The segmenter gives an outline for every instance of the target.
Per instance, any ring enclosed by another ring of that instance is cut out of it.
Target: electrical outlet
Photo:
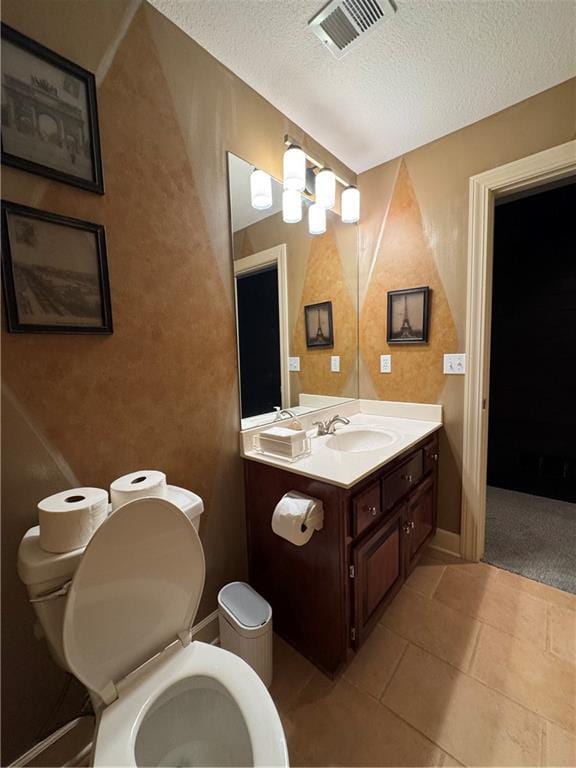
[[[444,359],[443,370],[444,374],[466,374],[466,356],[463,352],[459,354],[445,354]]]
[[[331,372],[340,372],[340,356],[336,355],[332,356],[331,357],[331,369],[330,367]]]
[[[391,373],[391,355],[387,354],[388,355],[380,355],[380,373]]]
[[[289,357],[288,360],[288,367],[289,371],[296,372],[300,371],[300,358],[298,357]]]

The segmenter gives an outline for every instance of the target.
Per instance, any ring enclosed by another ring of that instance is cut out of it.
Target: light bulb
[[[336,199],[336,179],[334,173],[328,168],[324,168],[316,175],[315,186],[315,198],[317,203],[326,209],[330,209],[334,207]]]
[[[343,192],[341,198],[341,217],[343,223],[355,223],[359,221],[360,215],[360,193],[356,186],[348,186]]]
[[[312,235],[318,235],[326,233],[326,209],[316,203],[310,206],[308,214],[308,221],[309,233]]]
[[[306,158],[304,153],[299,146],[293,144],[288,147],[284,154],[283,163],[283,185],[285,190],[295,190],[299,192],[304,191],[306,180]]]
[[[251,201],[252,207],[258,210],[265,210],[271,207],[273,202],[272,193],[271,178],[265,171],[255,169],[251,174],[250,179]]]
[[[283,221],[288,224],[301,222],[302,217],[302,200],[299,191],[288,189],[283,191],[282,200],[282,207]]]

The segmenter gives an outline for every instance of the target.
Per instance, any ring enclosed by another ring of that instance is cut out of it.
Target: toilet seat
[[[102,711],[97,732],[93,760],[93,766],[130,766],[159,764],[153,761],[136,762],[136,748],[141,729],[146,726],[146,719],[156,703],[161,701],[176,686],[189,680],[213,681],[237,706],[248,732],[252,753],[251,766],[289,766],[288,754],[282,725],[273,702],[265,686],[251,667],[238,657],[217,647],[198,642],[193,642],[184,648],[178,642],[152,663],[150,669],[143,668],[121,687],[119,698]],[[230,723],[218,721],[218,713],[210,712],[215,734],[224,739],[230,730]],[[237,751],[229,765],[243,764]],[[193,712],[191,722],[196,716]]]
[[[217,647],[191,641],[191,630],[204,585],[205,568],[202,546],[194,525],[179,507],[163,498],[142,498],[127,503],[113,512],[94,534],[77,569],[68,593],[63,626],[63,647],[68,667],[104,705],[99,709],[93,756],[94,766],[161,765],[163,757],[170,762],[176,749],[184,750],[188,764],[235,765],[289,765],[283,729],[273,701],[258,675],[240,658]],[[169,726],[159,729],[153,714],[164,706],[171,708]],[[177,722],[185,729],[185,744],[172,725]],[[148,741],[163,754],[150,759]],[[200,763],[193,757],[200,754]]]

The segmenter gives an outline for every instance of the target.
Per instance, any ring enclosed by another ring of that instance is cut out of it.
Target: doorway
[[[467,265],[466,372],[464,387],[463,447],[462,456],[462,502],[460,552],[465,559],[476,561],[483,558],[485,545],[488,433],[489,360],[490,353],[493,227],[495,203],[499,198],[555,183],[576,175],[576,139],[471,177],[469,184],[469,231]]]
[[[288,338],[288,316],[286,246],[282,244],[234,261],[234,269],[238,338],[238,361],[240,373],[240,399],[242,428],[254,427],[253,418],[274,412],[274,408],[287,408],[290,404],[290,389],[287,362]]]
[[[567,591],[576,592],[573,554],[576,549],[576,403],[573,380],[576,375],[576,267],[573,217],[576,206],[576,181],[572,178],[550,188],[538,188],[520,196],[504,197],[495,202],[494,225],[487,474],[485,559],[488,563]]]

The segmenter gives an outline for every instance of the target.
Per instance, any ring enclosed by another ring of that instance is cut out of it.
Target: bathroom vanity
[[[423,550],[436,531],[436,494],[439,452],[438,439],[439,422],[381,419],[375,427],[366,428],[362,423],[376,418],[362,414],[352,418],[352,426],[337,431],[332,437],[318,439],[311,456],[293,464],[263,457],[244,450],[250,583],[272,604],[275,630],[305,656],[330,675],[334,675],[365,640],[414,567]],[[303,546],[297,546],[274,534],[271,528],[271,516],[280,498],[291,489],[320,500],[324,507],[324,526]],[[384,424],[393,424],[392,433],[403,434],[391,450],[347,451],[328,447],[343,436],[381,431]]]

